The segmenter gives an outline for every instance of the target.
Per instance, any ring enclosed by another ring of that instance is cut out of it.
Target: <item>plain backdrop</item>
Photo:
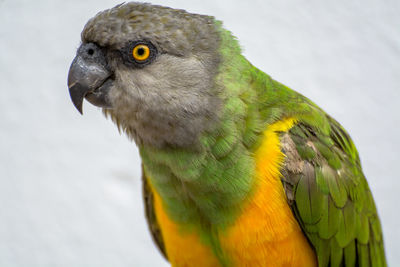
[[[103,117],[99,109],[84,102],[84,117],[77,112],[70,101],[66,84],[68,68],[80,43],[80,33],[86,21],[99,11],[116,5],[120,1],[94,0],[86,1],[0,0],[0,266],[168,266],[152,243],[145,221],[141,196],[140,161],[136,146],[118,132],[114,125]],[[255,65],[279,81],[306,95],[339,121],[349,131],[359,151],[365,173],[375,198],[383,226],[388,261],[391,266],[400,266],[400,234],[398,193],[400,189],[399,165],[400,111],[400,1],[348,0],[322,1],[310,0],[275,0],[241,1],[215,0],[170,0],[152,2],[198,13],[213,15],[224,23],[239,39],[246,57]]]

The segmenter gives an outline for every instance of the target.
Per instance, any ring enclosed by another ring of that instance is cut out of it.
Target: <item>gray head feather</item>
[[[140,3],[127,3],[99,13],[87,23],[82,33],[82,39],[83,43],[92,42],[105,48],[108,64],[114,74],[115,81],[109,96],[114,108],[104,110],[117,124],[121,128],[140,145],[144,144],[158,147],[167,146],[192,146],[203,132],[210,128],[217,119],[217,113],[220,102],[214,79],[217,74],[220,58],[218,50],[220,42],[218,30],[212,17],[187,13],[186,11]],[[146,40],[151,42],[158,50],[157,58],[151,63],[140,69],[125,65],[121,56],[121,50],[128,41]]]

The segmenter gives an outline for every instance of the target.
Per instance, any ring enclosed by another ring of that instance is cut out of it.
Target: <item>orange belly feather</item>
[[[291,118],[270,125],[265,131],[262,144],[255,153],[256,167],[256,187],[252,197],[244,207],[242,212],[231,226],[223,231],[219,236],[222,251],[227,255],[231,266],[261,266],[317,266],[317,260],[314,252],[303,233],[286,200],[286,196],[281,182],[279,169],[284,160],[284,156],[280,149],[280,144],[278,132],[288,131],[293,125],[295,121]],[[167,254],[172,266],[205,266],[221,266],[210,247],[202,243],[196,232],[181,232],[180,227],[171,220],[163,209],[162,199],[154,190],[154,208],[163,236]]]

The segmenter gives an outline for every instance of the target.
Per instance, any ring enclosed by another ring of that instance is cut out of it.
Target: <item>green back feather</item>
[[[288,197],[293,196],[290,202],[295,215],[305,233],[315,250],[318,258],[319,266],[386,266],[382,234],[376,209],[370,190],[361,169],[360,162],[356,148],[345,130],[333,119],[326,115],[330,125],[330,130],[327,135],[313,124],[302,121],[291,129],[286,137],[293,141],[294,148],[298,153],[300,160],[288,157],[286,161],[292,164],[304,164],[301,172],[285,167],[283,181]]]

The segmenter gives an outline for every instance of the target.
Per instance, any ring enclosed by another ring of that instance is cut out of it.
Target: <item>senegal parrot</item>
[[[72,102],[81,113],[84,98],[102,110],[138,146],[142,162],[145,212],[152,237],[162,253],[172,266],[371,266],[386,266],[381,226],[371,192],[362,171],[358,154],[353,142],[341,125],[310,100],[278,82],[255,67],[244,58],[237,40],[219,21],[210,16],[194,14],[166,7],[131,2],[119,5],[99,13],[87,22],[81,35],[82,42],[69,70],[68,85]]]

